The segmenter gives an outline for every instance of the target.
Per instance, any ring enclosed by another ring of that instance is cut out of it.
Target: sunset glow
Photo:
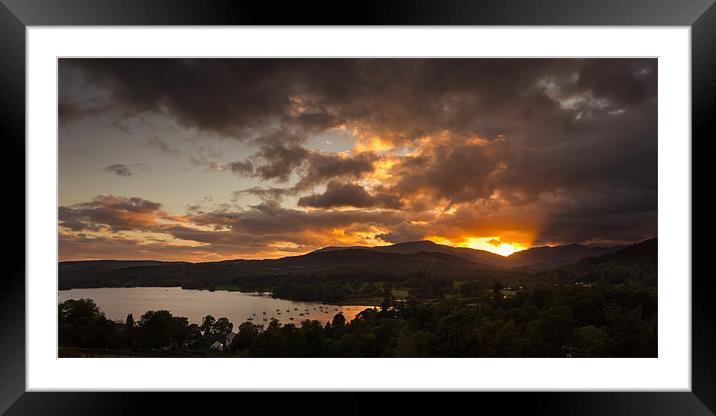
[[[490,59],[227,59],[223,60],[137,59],[61,59],[59,66],[59,255],[61,260],[104,259],[210,260],[275,258],[308,253],[326,246],[378,246],[428,239],[440,244],[488,251],[504,256],[535,246],[596,241],[630,243],[656,235],[656,187],[653,181],[656,157],[656,84],[654,60]]]
[[[486,238],[470,238],[465,242],[464,246],[469,248],[488,251],[504,256],[508,256],[519,251],[524,250],[529,247],[522,244],[502,242],[498,239],[494,237],[488,237]]]

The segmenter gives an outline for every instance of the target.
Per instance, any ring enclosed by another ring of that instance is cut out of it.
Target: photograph
[[[7,260],[0,290],[0,313],[5,323],[0,341],[0,415],[67,415],[226,412],[228,398],[259,397],[263,411],[314,412],[316,392],[345,413],[375,412],[377,397],[396,392],[395,409],[431,413],[460,408],[499,409],[504,415],[716,415],[716,320],[713,279],[699,270],[709,246],[697,238],[709,234],[695,212],[698,184],[710,178],[696,169],[716,126],[716,0],[546,1],[361,3],[341,8],[310,2],[281,5],[241,1],[202,1],[0,0],[0,104],[6,149]],[[435,400],[433,393],[451,393],[451,401]]]
[[[57,62],[57,357],[62,358],[606,358],[658,358],[658,58],[287,57],[195,58],[102,58],[58,57]]]

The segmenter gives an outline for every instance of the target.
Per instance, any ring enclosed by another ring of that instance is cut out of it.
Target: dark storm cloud
[[[89,82],[110,90],[114,106],[129,114],[165,110],[182,125],[229,136],[279,123],[297,126],[308,131],[319,131],[351,121],[372,125],[377,129],[393,131],[393,136],[401,139],[427,131],[459,127],[477,110],[496,104],[492,93],[518,91],[529,86],[535,75],[557,66],[551,61],[524,61],[514,66],[510,60],[466,60],[458,64],[450,60],[410,60],[264,59],[64,59],[60,61],[60,72],[80,71]],[[472,96],[478,92],[492,96],[489,101]]]
[[[225,135],[239,134],[243,129],[258,126],[272,120],[275,115],[288,106],[287,94],[272,94],[273,89],[290,91],[291,76],[278,71],[279,67],[272,61],[162,59],[61,59],[59,68],[60,72],[78,70],[83,73],[88,81],[110,90],[112,94],[112,101],[116,107],[127,114],[135,114],[166,109],[181,125]]]
[[[399,199],[394,195],[383,193],[378,193],[373,195],[366,191],[362,186],[348,183],[341,183],[337,181],[328,182],[326,191],[322,194],[317,194],[301,197],[298,202],[299,206],[318,208],[327,208],[346,207],[400,209],[402,205]]]
[[[254,171],[253,165],[250,161],[246,160],[247,161],[239,161],[230,163],[228,166],[231,171],[241,176],[249,176],[253,175]]]
[[[494,172],[499,172],[501,165],[512,156],[510,147],[503,142],[494,141],[478,144],[471,144],[448,142],[441,142],[433,146],[425,153],[415,157],[405,158],[396,169],[400,179],[392,189],[401,194],[410,194],[428,192],[438,198],[454,203],[478,200],[489,197],[499,185],[495,180]]]
[[[113,174],[119,176],[123,176],[127,177],[133,174],[132,170],[127,166],[123,164],[113,164],[109,165],[102,169],[106,173]]]
[[[358,224],[363,225],[387,225],[396,224],[402,221],[400,214],[388,211],[370,211],[356,210],[334,211],[319,211],[307,212],[302,210],[282,208],[278,203],[265,202],[240,211],[217,211],[191,217],[191,221],[196,224],[226,227],[233,232],[244,233],[252,235],[279,235],[291,242],[292,234],[316,230],[325,230],[340,227],[345,227]]]
[[[545,96],[537,86],[538,82],[548,80],[554,93],[566,97],[589,96],[610,101],[605,105],[617,108],[623,104],[636,104],[655,97],[656,60],[482,59],[223,59],[62,59],[59,72],[75,70],[83,72],[90,81],[111,91],[114,105],[129,113],[165,110],[181,124],[229,136],[278,124],[297,128],[301,131],[319,131],[345,124],[356,125],[383,134],[386,139],[401,141],[444,130],[465,134],[479,133],[488,137],[513,130],[512,135],[536,128],[528,121],[538,118],[568,124],[552,128],[569,127],[571,114],[554,111],[558,105]]]
[[[356,179],[369,172],[373,171],[373,162],[379,158],[372,152],[363,152],[351,157],[343,156],[336,154],[329,154],[308,150],[302,146],[293,144],[287,145],[272,141],[261,146],[260,150],[249,159],[230,163],[228,167],[235,173],[241,176],[250,176],[257,177],[263,180],[274,180],[280,182],[287,182],[294,171],[299,175],[299,181],[295,186],[295,190],[303,190],[323,183],[333,178],[346,177]]]
[[[151,201],[136,197],[116,197],[108,194],[107,196],[97,196],[92,201],[66,206],[60,206],[58,210],[59,224],[74,231],[97,231],[104,228],[114,231],[137,230],[146,230],[155,226],[160,218],[166,214],[161,211],[161,204]]]
[[[407,146],[416,152],[398,157],[380,194],[404,203],[403,209],[419,210],[438,203],[470,206],[497,197],[520,224],[519,208],[545,217],[537,236],[538,241],[563,242],[587,241],[595,238],[633,240],[656,234],[657,122],[657,61],[653,59],[217,59],[195,60],[163,59],[61,59],[60,72],[80,71],[89,84],[109,90],[114,110],[124,114],[164,111],[182,126],[248,141],[259,148],[251,158],[226,165],[233,173],[278,182],[298,181],[291,192],[297,193],[339,178],[341,184],[370,175],[382,156],[369,152],[345,156],[305,148],[308,136],[335,128],[358,132],[361,137],[376,137],[393,146]],[[374,190],[340,187],[336,183],[322,195],[303,195],[302,206],[332,208],[337,201],[345,206],[368,207],[376,196]],[[94,110],[76,104],[82,101],[61,84],[60,123],[78,118]],[[424,225],[398,222],[385,239],[416,237],[428,231]],[[257,217],[277,218],[258,208],[241,216],[249,223]],[[482,225],[485,213],[465,216]],[[439,226],[450,232],[452,226],[445,220]],[[386,199],[376,206],[396,207]],[[279,218],[296,214],[280,213]]]
[[[315,185],[320,184],[332,178],[350,178],[355,179],[359,178],[364,174],[373,171],[373,162],[377,160],[377,156],[370,152],[359,153],[353,157],[345,157],[320,153],[316,152],[312,152],[307,158],[307,162],[301,173],[301,178],[295,187],[298,189],[305,189]]]
[[[553,214],[547,217],[537,238],[537,244],[564,241],[600,241],[627,242],[638,241],[653,237],[657,228],[658,215],[655,203],[657,196],[657,189],[615,189],[588,190],[566,196],[553,207]]]
[[[254,157],[262,159],[264,163],[256,167],[253,174],[265,180],[274,179],[282,182],[286,182],[293,171],[302,164],[309,155],[309,151],[300,146],[294,145],[285,146],[277,143],[273,143],[263,147]]]
[[[577,84],[579,88],[592,91],[595,96],[605,97],[617,105],[626,105],[637,104],[656,97],[656,82],[657,78],[655,60],[645,65],[645,61],[623,61],[610,59],[602,60],[596,59],[585,61],[581,67]]]

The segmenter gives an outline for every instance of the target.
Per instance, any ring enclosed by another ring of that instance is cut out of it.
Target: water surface
[[[209,314],[216,318],[225,317],[234,324],[235,329],[250,318],[254,323],[265,324],[273,317],[284,323],[293,323],[298,324],[305,319],[318,320],[322,322],[330,322],[335,314],[342,312],[347,320],[351,320],[361,311],[372,306],[353,305],[349,306],[332,305],[313,302],[302,302],[273,298],[268,294],[246,293],[234,291],[216,291],[183,289],[179,287],[138,287],[134,288],[100,288],[59,290],[58,303],[69,299],[92,298],[109,319],[123,322],[131,312],[136,322],[148,310],[168,310],[175,316],[187,317],[190,323],[200,324],[203,317]]]

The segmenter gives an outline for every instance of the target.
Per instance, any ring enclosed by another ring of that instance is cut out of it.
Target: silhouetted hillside
[[[658,246],[657,239],[651,239],[624,248],[613,253],[597,257],[583,259],[573,264],[567,265],[555,270],[545,272],[538,274],[543,277],[547,276],[563,282],[582,282],[586,283],[601,282],[615,284],[627,284],[633,286],[657,286],[658,256]]]
[[[428,240],[421,240],[423,241],[405,242],[387,246],[365,247],[328,247],[314,251],[314,253],[327,252],[355,249],[362,249],[376,252],[402,254],[431,253],[441,253],[466,259],[475,262],[495,266],[503,266],[505,261],[505,257],[486,251],[467,248],[454,247],[438,244]]]
[[[407,242],[387,246],[365,247],[327,247],[316,251],[313,253],[358,249],[389,253],[412,254],[423,252],[432,252],[448,254],[475,262],[502,268],[518,268],[528,271],[538,271],[558,267],[585,258],[603,255],[619,250],[622,246],[612,247],[593,247],[576,244],[551,247],[546,246],[533,248],[517,252],[505,257],[488,251],[473,249],[465,247],[455,247],[438,244],[428,240]]]
[[[207,288],[219,285],[239,284],[250,280],[256,282],[251,286],[257,290],[265,287],[259,281],[281,276],[306,277],[317,275],[338,274],[352,276],[358,281],[371,274],[405,275],[412,273],[446,274],[461,275],[485,270],[491,267],[459,257],[437,252],[404,254],[379,252],[365,249],[347,249],[343,250],[314,252],[305,255],[266,260],[242,260],[200,263],[119,262],[83,262],[59,263],[59,289],[86,287],[172,286],[180,286],[188,288]]]
[[[383,268],[395,271],[403,270],[407,271],[430,270],[440,271],[473,270],[485,269],[485,265],[453,255],[439,252],[414,252],[403,254],[361,248],[359,249],[348,249],[332,251],[314,252],[301,256],[284,258],[274,262],[292,266],[323,270],[339,268]]]
[[[495,254],[467,248],[456,248],[423,241],[369,248],[346,248],[330,247],[303,255],[267,260],[240,260],[200,263],[146,261],[108,261],[65,262],[59,263],[59,288],[162,286],[178,286],[190,288],[239,287],[243,290],[272,290],[286,282],[280,279],[329,282],[334,281],[401,281],[410,276],[442,276],[461,280],[483,278],[498,280],[508,277],[528,276],[528,272],[548,268],[555,269],[539,275],[566,282],[591,281],[626,282],[632,284],[656,284],[656,240],[651,240],[604,256],[583,259],[569,266],[554,267],[586,256],[604,252],[612,252],[615,248],[596,248],[574,245],[559,247],[542,247],[524,251],[505,258]],[[516,269],[497,265],[506,266],[517,265]]]
[[[550,246],[537,247],[514,253],[507,257],[503,267],[520,268],[530,271],[536,271],[549,269],[572,263],[584,258],[600,256],[615,252],[622,248],[621,246],[609,247],[593,247],[576,244],[550,247]]]

